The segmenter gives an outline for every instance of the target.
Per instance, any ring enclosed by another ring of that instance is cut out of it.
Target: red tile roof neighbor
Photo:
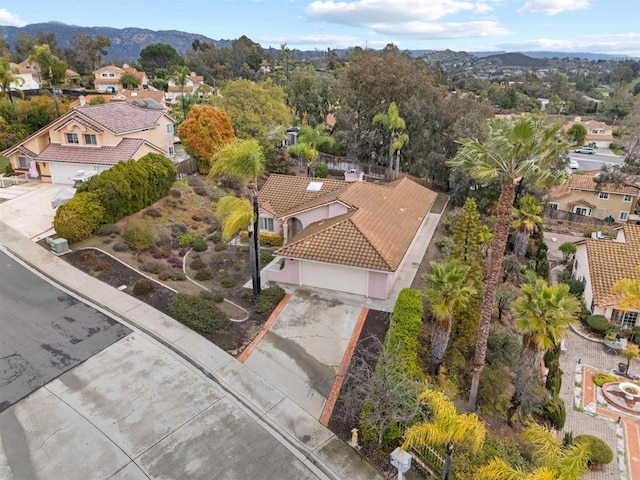
[[[601,307],[611,307],[617,305],[620,299],[620,295],[611,293],[611,288],[618,280],[626,278],[630,279],[635,278],[636,270],[640,264],[640,225],[632,225],[628,224],[623,226],[624,242],[602,239],[585,239],[589,267],[589,272],[594,302]]]
[[[97,105],[92,106],[88,105],[77,107],[75,111],[116,134],[122,134],[154,127],[158,125],[158,121],[165,113],[161,110],[156,110],[137,107],[122,103],[111,103],[107,104]]]
[[[74,145],[70,146],[59,144],[49,144],[35,159],[39,161],[69,163],[109,165],[114,165],[121,161],[127,161],[133,158],[135,154],[146,141],[142,139],[125,138],[116,146],[86,147]]]
[[[306,259],[383,271],[395,271],[399,266],[436,197],[435,193],[406,178],[387,186],[361,182],[349,183],[336,180],[316,179],[271,175],[260,193],[260,203],[268,206],[268,211],[279,211],[291,215],[315,206],[338,201],[352,209],[346,214],[313,223],[276,252],[280,256]],[[313,181],[323,183],[319,192],[307,192],[307,186]]]

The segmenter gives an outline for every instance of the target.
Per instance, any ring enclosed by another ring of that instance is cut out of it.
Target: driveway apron
[[[329,295],[325,299],[322,292],[298,288],[282,310],[271,327],[247,359],[245,365],[272,384],[315,418],[319,419],[334,382],[338,370],[362,310],[361,306],[348,305]]]

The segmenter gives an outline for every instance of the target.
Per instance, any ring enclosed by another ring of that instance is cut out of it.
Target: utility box
[[[59,255],[68,252],[69,248],[67,239],[61,238],[55,238],[57,239],[48,240],[48,243],[53,253]]]

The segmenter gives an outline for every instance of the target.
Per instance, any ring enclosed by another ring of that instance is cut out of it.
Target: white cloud
[[[21,27],[27,24],[23,21],[15,14],[13,14],[8,11],[4,9],[0,8],[0,25],[11,26]]]
[[[446,23],[410,22],[399,25],[387,25],[383,24],[370,26],[377,34],[393,35],[400,35],[406,38],[437,39],[482,37],[506,35],[510,33],[506,28],[502,27],[499,23],[492,21],[476,21],[478,22]]]
[[[617,55],[621,55],[640,56],[640,34],[632,33],[627,34],[617,34],[587,35],[578,37],[570,40],[550,39],[543,39],[527,40],[497,44],[496,48],[507,50],[532,51],[558,51],[570,53],[573,52],[582,52],[605,53]]]
[[[434,21],[449,15],[464,12],[486,13],[491,10],[489,3],[494,0],[366,0],[346,1],[316,0],[305,9],[308,19],[357,27],[369,26],[373,24],[400,24],[412,21]]]
[[[539,14],[554,15],[565,12],[586,9],[590,7],[591,0],[527,0],[525,3],[517,12],[521,14],[530,14],[528,13]]]

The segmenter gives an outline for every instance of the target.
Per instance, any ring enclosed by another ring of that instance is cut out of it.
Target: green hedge
[[[253,310],[255,313],[260,314],[273,311],[284,297],[286,293],[282,287],[275,285],[262,290],[255,300]]]
[[[560,397],[555,395],[548,399],[544,406],[543,412],[546,419],[550,422],[554,429],[561,430],[564,426],[566,419],[566,408],[564,403]]]
[[[401,358],[405,373],[421,380],[424,376],[422,369],[418,361],[419,338],[422,327],[423,307],[422,298],[419,291],[411,288],[406,288],[401,291],[399,295],[393,311],[389,330],[386,339],[392,352],[397,352],[399,360]]]
[[[105,209],[101,204],[97,195],[93,193],[83,192],[75,194],[73,198],[58,208],[54,220],[54,227],[58,236],[67,239],[69,243],[77,242],[88,238],[104,221],[105,213]]]
[[[229,322],[228,316],[209,300],[196,296],[179,293],[171,298],[168,305],[169,313],[177,320],[196,331],[202,333],[212,333],[227,326]]]
[[[600,333],[605,332],[609,327],[609,323],[607,319],[602,315],[591,315],[586,319],[586,323],[593,332]]]
[[[154,203],[168,194],[176,178],[176,171],[172,161],[163,155],[150,153],[136,161],[121,162],[98,175],[93,177],[78,188],[78,192],[91,192],[96,194],[100,203],[105,209],[105,223],[114,223],[126,216],[137,212]]]
[[[591,435],[579,435],[573,439],[573,444],[586,443],[589,445],[589,453],[588,462],[589,466],[597,466],[609,464],[613,461],[613,452],[609,445],[599,438]]]

